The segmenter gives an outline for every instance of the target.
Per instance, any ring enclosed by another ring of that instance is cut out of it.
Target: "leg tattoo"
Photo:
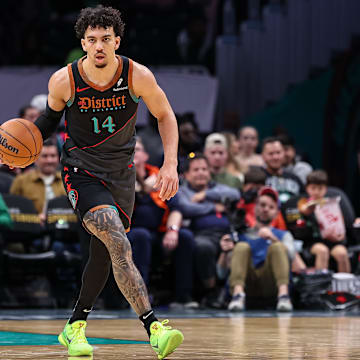
[[[132,258],[132,252],[130,243],[127,237],[122,223],[116,211],[110,207],[103,207],[92,212],[91,210],[86,213],[83,219],[84,223],[88,230],[104,243],[110,255],[115,279],[119,288],[138,315],[143,314],[151,309],[151,306],[148,297],[146,286],[138,270],[134,264]]]

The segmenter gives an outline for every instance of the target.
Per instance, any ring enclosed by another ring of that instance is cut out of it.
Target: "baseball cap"
[[[36,108],[41,112],[45,111],[46,107],[47,101],[48,96],[45,94],[38,94],[33,97],[30,103],[30,105]]]
[[[277,204],[279,201],[279,196],[277,191],[271,187],[269,186],[263,186],[258,192],[258,196],[268,195],[268,196],[272,197],[275,201]]]
[[[221,145],[227,148],[227,143],[226,139],[224,135],[220,133],[213,133],[209,135],[208,135],[205,140],[205,144],[204,148],[206,149],[212,146],[217,145]]]

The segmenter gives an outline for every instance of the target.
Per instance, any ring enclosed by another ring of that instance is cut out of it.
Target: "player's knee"
[[[101,239],[104,233],[107,233],[111,231],[120,231],[121,233],[125,233],[125,231],[120,218],[117,211],[113,206],[107,205],[101,205],[91,209],[84,215],[83,220],[85,226],[90,232],[96,236]]]

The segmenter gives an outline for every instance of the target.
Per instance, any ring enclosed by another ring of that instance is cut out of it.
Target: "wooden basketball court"
[[[199,318],[199,313],[193,318],[174,318],[170,313],[171,325],[184,331],[185,341],[169,359],[247,359],[251,360],[274,359],[309,359],[316,360],[339,359],[343,360],[360,359],[360,318],[353,316],[343,316],[317,317],[313,315],[301,317],[301,313],[291,315],[259,314],[253,313],[249,315],[231,316],[224,312],[227,317],[218,314],[208,318]],[[37,320],[0,320],[0,359],[41,359],[45,360],[64,359],[86,359],[86,357],[68,357],[65,348],[57,344],[57,336],[66,322],[65,318],[60,320],[41,319]],[[130,319],[90,319],[88,323],[87,336],[95,348],[93,359],[105,360],[112,359],[157,359],[150,346],[144,330],[136,318]]]

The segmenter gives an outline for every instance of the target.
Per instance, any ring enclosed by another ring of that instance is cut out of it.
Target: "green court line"
[[[58,335],[42,334],[29,333],[19,332],[10,332],[0,331],[0,346],[13,346],[28,345],[26,346],[35,345],[59,345],[58,339]],[[93,345],[108,344],[150,344],[146,341],[142,341],[119,339],[93,338],[89,337],[87,338],[89,343]]]

